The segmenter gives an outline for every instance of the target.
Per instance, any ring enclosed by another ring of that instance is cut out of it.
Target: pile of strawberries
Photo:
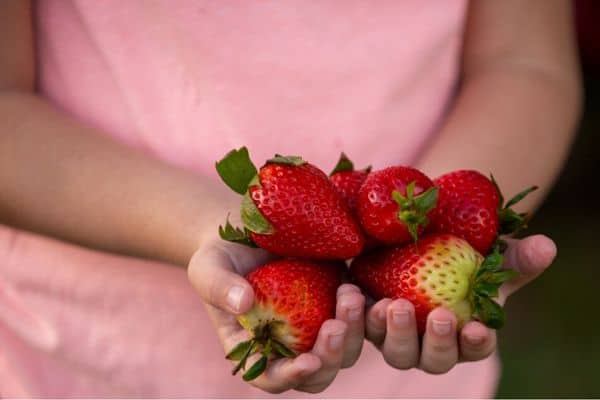
[[[253,338],[240,344],[226,356],[238,362],[233,373],[245,368],[246,358],[260,351],[263,356],[244,373],[244,380],[251,380],[261,374],[271,357],[292,357],[311,348],[322,322],[335,316],[336,291],[347,271],[345,261],[351,259],[350,278],[374,300],[404,298],[414,303],[419,332],[423,334],[428,313],[440,305],[456,313],[460,325],[472,319],[478,319],[491,328],[499,329],[504,324],[504,312],[494,300],[501,284],[515,276],[513,271],[501,269],[503,244],[498,235],[513,233],[524,227],[527,216],[509,208],[537,188],[530,187],[505,203],[494,180],[475,171],[465,170],[451,172],[432,180],[414,167],[394,166],[377,171],[369,169],[355,170],[351,161],[343,154],[330,176],[299,157],[277,155],[258,170],[251,162],[247,148],[232,151],[215,165],[219,175],[231,189],[243,196],[241,207],[242,228],[234,227],[228,222],[218,230],[222,239],[264,249],[283,258],[259,267],[246,277],[255,290],[255,304],[252,310],[237,319]]]

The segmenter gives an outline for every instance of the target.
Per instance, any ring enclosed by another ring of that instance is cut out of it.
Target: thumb
[[[503,303],[507,297],[515,292],[533,280],[543,272],[553,261],[556,256],[557,250],[555,243],[549,238],[543,235],[533,235],[520,240],[512,239],[507,239],[508,247],[505,253],[505,268],[513,269],[519,272],[519,276],[513,280],[507,282],[501,289],[501,302]]]
[[[252,308],[254,296],[252,287],[244,278],[236,273],[230,255],[224,250],[217,246],[211,245],[200,248],[193,256],[188,266],[188,277],[192,285],[197,291],[205,302],[221,310],[235,314],[241,314]]]

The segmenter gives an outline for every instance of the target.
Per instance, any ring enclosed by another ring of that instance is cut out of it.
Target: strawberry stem
[[[290,165],[295,166],[300,166],[307,163],[301,157],[297,156],[283,156],[279,154],[275,154],[275,156],[267,161],[267,164],[271,163],[282,164]]]
[[[498,297],[501,285],[510,280],[515,278],[519,274],[513,270],[500,269],[504,259],[503,255],[500,252],[500,246],[496,245],[491,253],[482,262],[476,274],[471,290],[470,300],[472,308],[476,317],[487,326],[493,329],[499,329],[504,325],[505,317],[502,307],[492,299]]]
[[[336,165],[332,171],[328,176],[332,176],[340,172],[354,171],[355,170],[353,162],[350,160],[344,152],[342,152],[338,161]],[[360,170],[361,172],[370,173],[372,169],[370,165]]]
[[[415,197],[414,193],[416,182],[412,181],[406,186],[406,196],[403,196],[399,191],[395,190],[392,193],[392,198],[399,206],[398,217],[406,226],[409,233],[416,243],[418,239],[418,228],[427,226],[429,222],[427,215],[436,205],[439,193],[439,187],[433,186]]]
[[[498,212],[500,225],[499,230],[499,235],[514,234],[526,228],[530,216],[526,213],[516,213],[511,207],[519,202],[532,192],[539,188],[536,186],[532,186],[518,193],[504,204],[504,197],[500,189],[498,184],[493,175],[490,175],[490,178],[497,191],[499,198]]]
[[[226,220],[225,226],[219,226],[219,236],[224,240],[236,243],[245,245],[249,247],[257,247],[251,238],[249,234],[249,230],[247,228],[241,229],[232,225],[229,221],[229,214]]]
[[[336,165],[330,174],[330,176],[340,172],[350,171],[354,171],[354,166],[351,160],[347,157],[345,153],[342,152],[338,161]]]
[[[226,356],[227,359],[238,362],[232,370],[233,376],[243,369],[247,371],[243,374],[243,380],[248,381],[253,380],[265,371],[269,360],[273,355],[277,358],[282,357],[288,357],[292,358],[297,355],[282,343],[273,338],[273,326],[282,322],[278,321],[271,321],[266,323],[259,325],[253,330],[254,337],[247,341],[242,342],[235,346]],[[260,349],[262,355],[250,368],[246,370],[247,359],[251,356],[259,351]]]

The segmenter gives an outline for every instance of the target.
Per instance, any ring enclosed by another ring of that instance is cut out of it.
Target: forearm
[[[0,222],[104,250],[167,261],[185,265],[200,242],[203,226],[216,224],[214,211],[223,207],[220,187],[214,187],[203,178],[177,169],[111,140],[92,129],[77,122],[32,93],[14,91],[0,94],[0,188]]]
[[[560,169],[568,152],[575,130],[580,108],[580,93],[577,80],[556,78],[541,71],[523,67],[482,70],[464,82],[456,102],[440,133],[433,141],[418,162],[419,167],[433,176],[457,169],[476,169],[485,174],[493,173],[507,196],[512,195],[523,188],[535,184],[542,188],[530,196],[522,207],[528,209],[538,204],[550,188]]]
[[[433,177],[456,169],[476,169],[486,174],[493,173],[506,195],[510,196],[528,186],[538,185],[541,189],[525,199],[518,207],[528,210],[539,204],[557,176],[567,154],[574,135],[581,107],[581,87],[571,15],[571,2],[567,0],[531,0],[524,2],[517,0],[480,0],[470,2],[462,54],[462,80],[456,100],[439,134],[430,144],[417,164]]]

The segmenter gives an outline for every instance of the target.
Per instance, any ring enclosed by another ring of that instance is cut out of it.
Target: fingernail
[[[452,328],[452,323],[451,321],[447,321],[433,320],[432,323],[432,327],[435,334],[442,336],[447,335],[451,332]]]
[[[471,345],[477,345],[482,344],[485,338],[481,336],[467,336],[466,339]]]
[[[348,315],[348,319],[352,321],[356,321],[360,319],[362,313],[362,309],[360,306],[358,307],[348,309],[347,313]]]
[[[227,296],[227,302],[231,309],[237,312],[240,308],[244,290],[243,289],[242,287],[238,286],[234,286],[229,289]]]
[[[395,325],[399,327],[404,328],[408,327],[410,322],[410,314],[408,311],[404,310],[393,310],[392,313],[392,319]]]
[[[329,345],[332,351],[333,350],[338,350],[342,347],[344,338],[344,333],[340,333],[338,334],[334,334],[329,337]]]

